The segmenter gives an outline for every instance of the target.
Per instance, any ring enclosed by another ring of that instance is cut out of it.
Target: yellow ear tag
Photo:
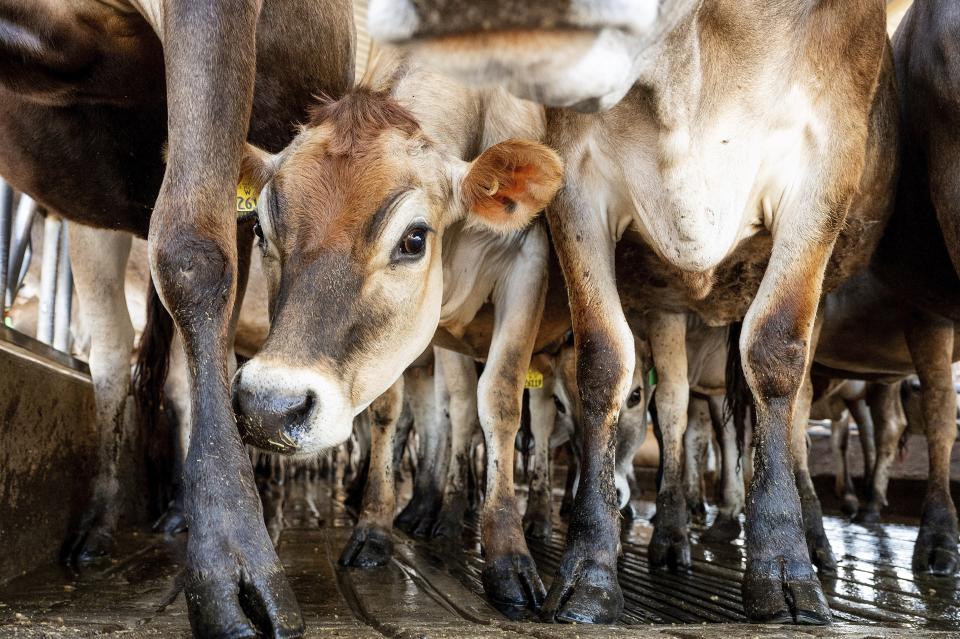
[[[529,389],[538,389],[543,388],[544,382],[544,375],[540,372],[533,369],[528,369],[526,375],[524,388]]]
[[[238,216],[244,214],[255,212],[257,208],[257,199],[259,194],[251,183],[242,180],[237,186],[236,197],[236,209]]]

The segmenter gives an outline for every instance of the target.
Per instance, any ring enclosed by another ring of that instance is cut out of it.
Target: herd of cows
[[[189,530],[185,590],[193,632],[202,637],[300,636],[304,621],[266,530],[245,443],[286,455],[310,455],[344,443],[362,413],[369,429],[369,469],[360,516],[341,563],[367,567],[388,561],[395,508],[395,440],[405,402],[413,411],[421,449],[415,496],[399,520],[426,535],[455,535],[462,522],[475,430],[483,433],[486,467],[481,531],[486,595],[500,609],[532,609],[549,621],[614,622],[624,607],[617,576],[621,511],[652,396],[661,438],[661,471],[649,560],[652,569],[690,570],[690,486],[702,433],[716,423],[723,461],[721,511],[709,534],[719,541],[745,535],[744,611],[756,622],[824,624],[832,617],[817,574],[836,569],[807,462],[806,426],[813,401],[850,379],[871,381],[865,396],[879,433],[865,520],[877,519],[901,430],[897,387],[904,376],[918,375],[931,468],[912,565],[916,571],[951,576],[959,568],[957,514],[949,492],[950,453],[957,433],[952,363],[960,358],[954,332],[960,309],[960,4],[950,0],[916,0],[890,43],[883,0],[371,0],[368,31],[385,49],[355,86],[353,4],[346,0],[34,0],[0,0],[0,175],[71,223],[71,250],[97,398],[101,466],[93,500],[73,552],[81,558],[107,554],[116,520],[117,468],[134,333],[122,294],[131,234],[147,238],[156,299],[139,368],[161,378],[174,324],[181,344],[190,427],[182,471],[183,510]],[[525,542],[550,531],[550,439],[566,428],[577,452],[577,477],[563,558],[547,592]],[[260,351],[236,371],[232,345],[254,242],[268,283],[270,332]],[[514,459],[525,385],[529,391],[533,482],[523,518],[514,491]],[[258,194],[255,215],[233,211],[237,182]]]

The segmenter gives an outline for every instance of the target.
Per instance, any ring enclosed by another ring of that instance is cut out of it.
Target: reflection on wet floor
[[[265,517],[304,612],[310,636],[376,637],[467,636],[585,636],[677,637],[784,636],[787,628],[721,624],[744,624],[739,585],[744,566],[743,544],[701,545],[702,526],[693,529],[693,574],[649,573],[646,555],[653,504],[637,503],[638,520],[624,527],[620,578],[626,606],[618,628],[552,626],[501,617],[483,598],[479,575],[483,564],[475,517],[469,520],[460,544],[416,540],[396,532],[395,560],[386,567],[365,571],[336,569],[336,559],[350,534],[352,520],[342,504],[342,490],[332,490],[330,481],[267,482],[264,492]],[[115,559],[74,572],[58,566],[45,566],[0,587],[0,636],[83,637],[101,633],[158,637],[189,637],[185,605],[178,590],[177,575],[183,563],[184,537],[169,541],[152,534],[126,533],[119,539]],[[865,527],[830,516],[824,524],[839,563],[838,574],[824,583],[837,622],[830,628],[789,629],[791,636],[888,637],[926,635],[960,636],[958,579],[924,579],[909,570],[916,527],[896,523]],[[563,550],[562,522],[558,519],[552,538],[530,546],[541,574],[548,585]]]

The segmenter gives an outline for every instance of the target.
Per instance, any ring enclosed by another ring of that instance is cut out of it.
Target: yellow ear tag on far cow
[[[533,369],[528,369],[526,375],[524,388],[529,389],[539,389],[543,387],[544,383],[544,375],[540,372]]]
[[[256,190],[253,184],[246,181],[242,181],[237,185],[236,200],[236,209],[238,217],[250,213],[255,212],[257,208],[257,199],[259,194]]]

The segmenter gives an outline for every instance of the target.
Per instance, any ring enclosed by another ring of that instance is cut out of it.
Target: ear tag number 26
[[[236,198],[236,210],[238,216],[255,212],[257,208],[257,202],[258,194],[254,187],[250,182],[242,181],[237,185]]]

